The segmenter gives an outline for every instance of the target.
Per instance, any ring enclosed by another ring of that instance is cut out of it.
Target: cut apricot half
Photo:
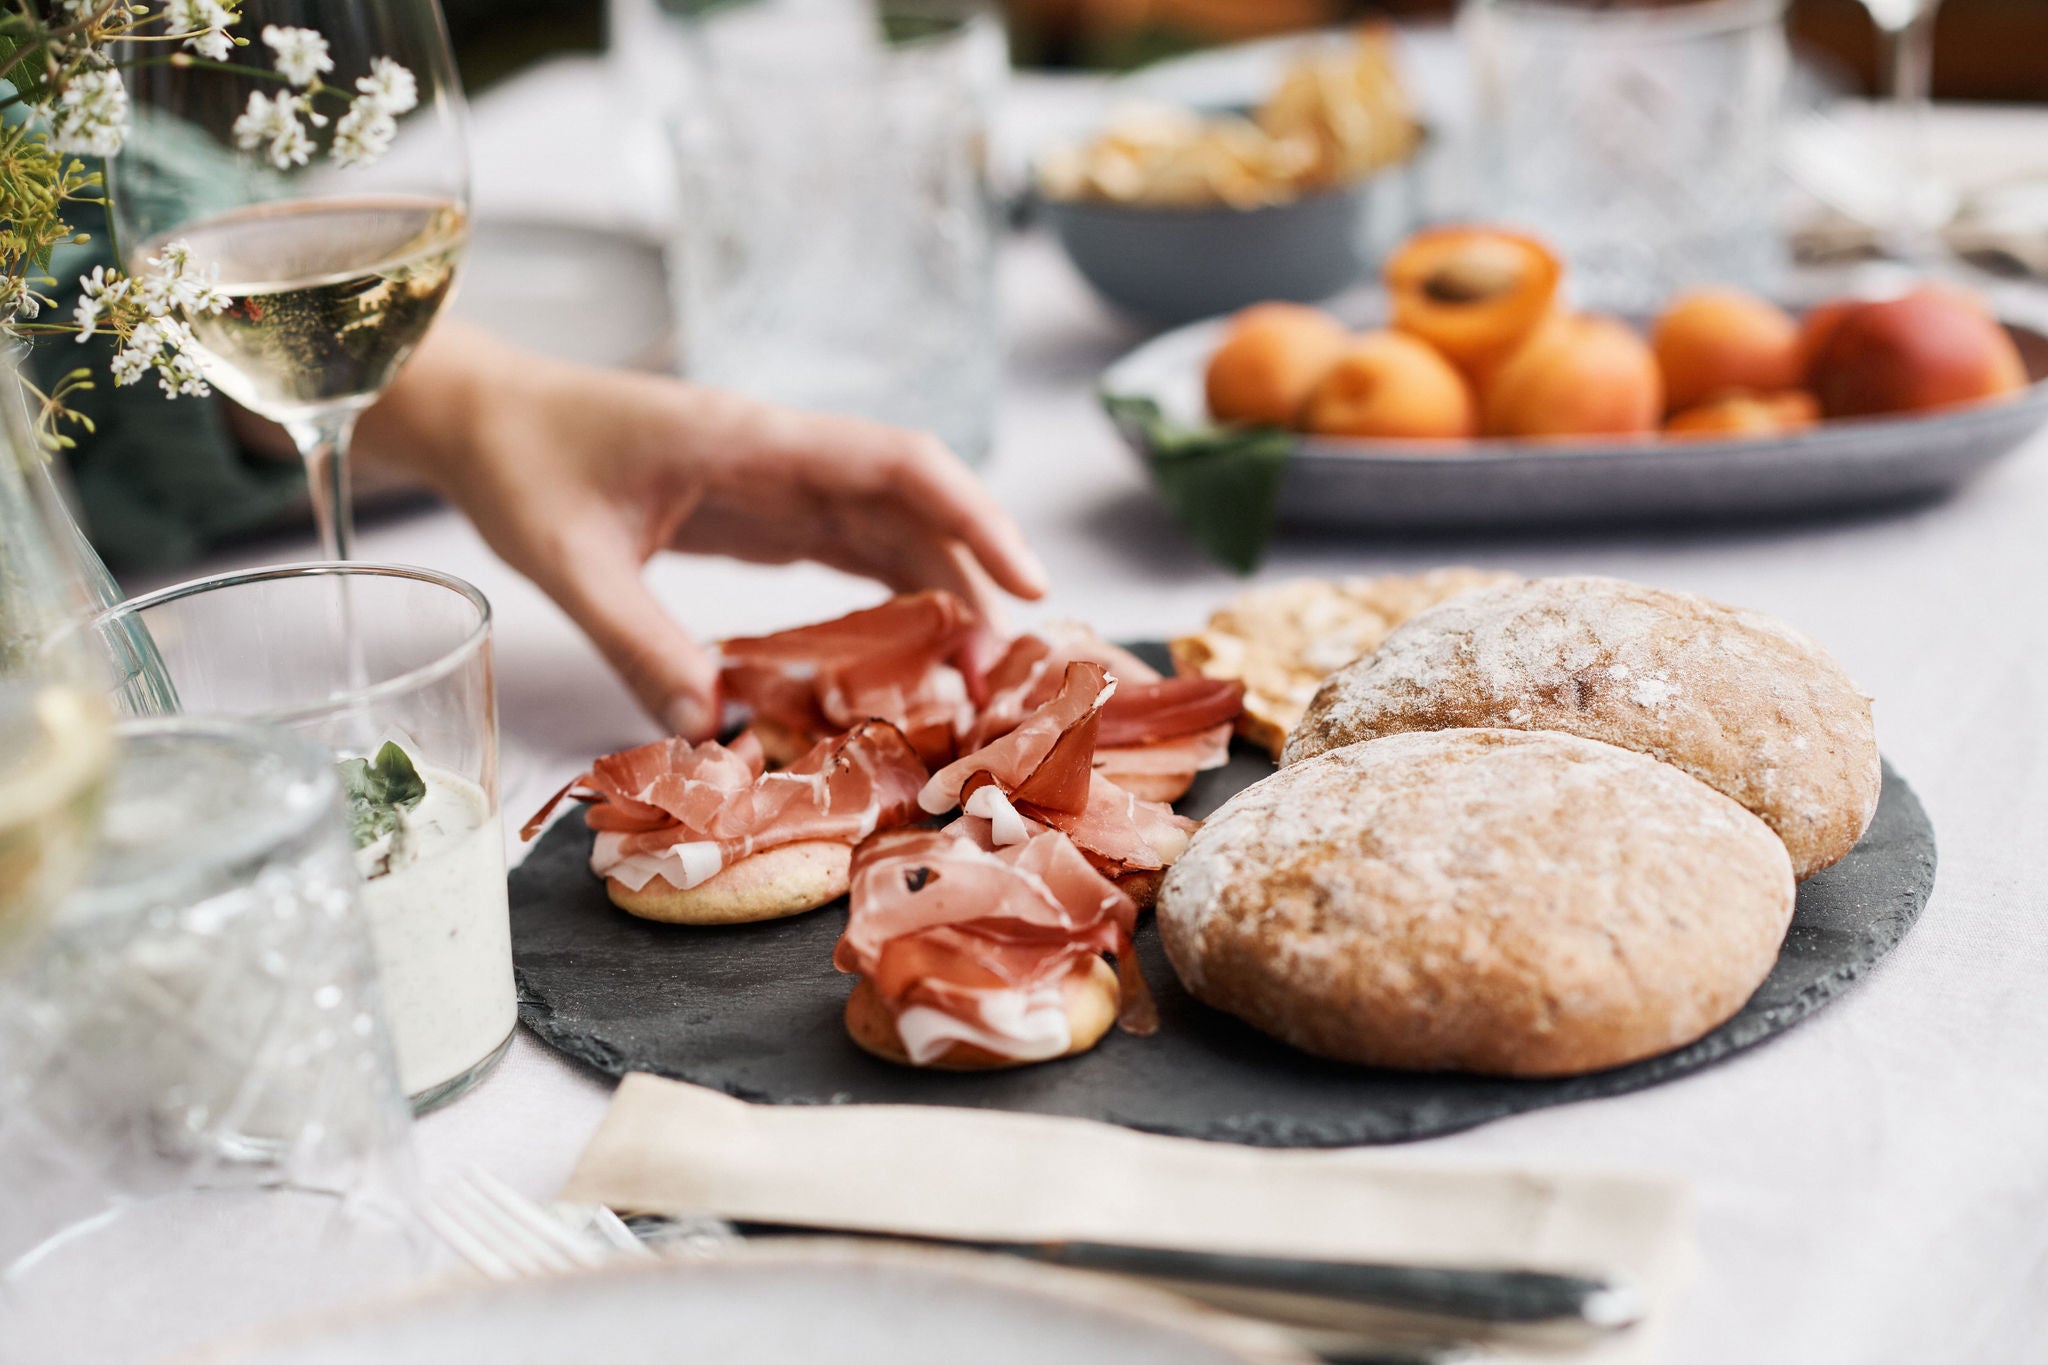
[[[1540,241],[1524,234],[1491,227],[1458,226],[1423,230],[1410,237],[1387,262],[1382,275],[1390,297],[1392,326],[1422,338],[1477,380],[1526,341],[1554,308],[1563,271],[1561,260]]]
[[[1772,393],[1729,393],[1677,413],[1666,422],[1664,432],[1671,439],[1710,439],[1718,437],[1758,437],[1787,434],[1808,429],[1821,419],[1819,403],[1812,393],[1796,389]]]

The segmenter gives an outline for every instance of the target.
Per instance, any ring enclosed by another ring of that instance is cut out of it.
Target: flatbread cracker
[[[1203,630],[1170,642],[1177,671],[1242,681],[1247,691],[1239,732],[1277,757],[1291,728],[1299,722],[1324,678],[1378,648],[1387,635],[1413,615],[1461,593],[1520,580],[1516,574],[1453,566],[1415,575],[1292,580],[1242,593],[1214,613]]]

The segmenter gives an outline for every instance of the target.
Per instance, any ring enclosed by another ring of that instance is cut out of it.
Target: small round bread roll
[[[1615,579],[1570,576],[1468,592],[1420,614],[1391,633],[1377,651],[1333,675],[1319,691],[1281,754],[1287,765],[1345,745],[1407,731],[1478,727],[1561,731],[1635,750],[1677,766],[1761,817],[1784,842],[1801,879],[1838,861],[1856,845],[1876,811],[1882,773],[1869,700],[1819,644],[1767,615]]]
[[[1675,768],[1629,751],[1559,733],[1466,729],[1409,734],[1350,746],[1290,766],[1240,793],[1205,823],[1167,877],[1156,913],[1173,968],[1194,996],[1310,1053],[1366,1065],[1521,1076],[1560,1076],[1620,1065],[1687,1044],[1734,1015],[1771,970],[1792,915],[1795,887],[1785,848],[1756,816]]]
[[[848,893],[851,846],[831,840],[805,840],[777,846],[733,863],[691,889],[679,889],[658,877],[636,891],[615,878],[606,878],[606,891],[613,904],[633,915],[659,922],[702,926],[747,923],[785,917],[821,907]]]
[[[1098,955],[1076,966],[1062,983],[1071,1042],[1061,1056],[1074,1056],[1093,1048],[1114,1024],[1122,1001],[1115,971]],[[854,1042],[872,1055],[897,1064],[912,1065],[891,1013],[871,983],[864,977],[858,981],[845,1006],[845,1024]],[[1053,1058],[1024,1059],[1003,1055],[972,1043],[955,1040],[925,1069],[963,1071],[1013,1068]]]

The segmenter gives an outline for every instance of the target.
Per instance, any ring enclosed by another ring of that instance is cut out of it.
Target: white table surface
[[[1669,1349],[1677,1363],[2004,1361],[2048,1358],[2048,685],[2048,446],[2041,440],[1950,502],[1921,511],[1829,524],[1736,530],[1283,539],[1254,582],[1301,574],[1398,572],[1462,562],[1532,573],[1610,573],[1767,610],[1818,636],[1876,699],[1881,744],[1927,805],[1940,840],[1940,877],[1921,923],[1862,984],[1791,1033],[1717,1068],[1641,1094],[1527,1114],[1413,1148],[1441,1160],[1627,1169],[1681,1175],[1696,1195],[1699,1271]],[[1243,582],[1208,562],[1173,526],[1090,397],[1093,376],[1139,337],[1094,302],[1048,241],[1033,235],[1009,245],[1001,264],[1011,352],[997,448],[985,478],[1050,566],[1053,594],[1016,618],[1081,617],[1109,636],[1157,636],[1193,626]],[[434,512],[365,528],[362,556],[430,565],[474,580],[496,606],[506,812],[512,825],[591,757],[655,734],[575,629],[537,591],[495,559],[455,514]],[[538,1198],[554,1193],[605,1108],[610,1084],[521,1033],[501,1068],[470,1096],[417,1126],[428,1187],[474,1163]],[[819,568],[768,569],[670,556],[650,571],[664,601],[703,637],[763,631],[823,618],[876,599],[878,590]],[[489,213],[492,165],[518,166],[491,130],[533,115],[514,91],[479,108],[479,204]],[[207,569],[311,554],[311,539],[224,557]]]

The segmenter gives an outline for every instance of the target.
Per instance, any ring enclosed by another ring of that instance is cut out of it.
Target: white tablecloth
[[[1823,640],[1876,699],[1882,747],[1923,798],[1941,841],[1939,880],[1920,925],[1861,985],[1791,1033],[1714,1070],[1632,1096],[1529,1114],[1426,1144],[1437,1159],[1674,1173],[1692,1182],[1701,1266],[1671,1349],[1684,1365],[2048,1359],[2048,646],[2048,444],[2039,442],[1946,505],[1832,524],[1689,531],[1284,539],[1258,577],[1412,570],[1468,562],[1535,574],[1597,572],[1693,591],[1775,613]],[[1154,636],[1192,626],[1241,582],[1210,563],[1177,532],[1093,403],[1091,380],[1138,337],[1096,304],[1046,239],[1024,237],[1003,258],[1011,362],[989,485],[1038,547],[1055,579],[1050,599],[1017,617],[1081,616],[1109,636]],[[474,580],[495,603],[509,824],[591,758],[654,733],[577,632],[538,592],[495,560],[461,519],[441,511],[365,529],[363,556],[428,564]],[[610,1085],[521,1034],[500,1070],[471,1096],[419,1124],[428,1185],[478,1163],[536,1197],[554,1193],[604,1108]],[[706,637],[796,625],[875,600],[877,590],[817,568],[771,569],[669,557],[651,575],[678,617]],[[505,155],[489,150],[493,116],[514,106],[507,96],[478,111],[484,173]],[[310,555],[310,541],[225,558],[220,564]]]

